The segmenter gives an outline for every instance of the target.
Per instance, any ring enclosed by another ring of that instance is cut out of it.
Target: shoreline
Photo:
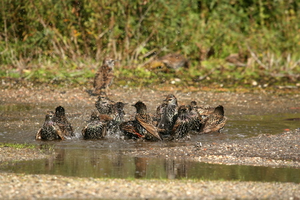
[[[287,167],[300,168],[300,129],[298,129],[274,135],[268,135],[264,134],[254,137],[234,140],[229,142],[227,141],[209,142],[201,144],[195,142],[195,145],[191,146],[186,146],[150,149],[143,151],[137,150],[126,153],[127,155],[139,157],[163,157],[173,159],[185,159],[198,162],[203,162],[213,164],[238,165],[264,166],[267,167]]]
[[[224,181],[190,180],[140,180],[88,178],[69,177],[52,175],[33,174],[29,175],[0,172],[0,199],[5,199],[68,198],[133,199],[300,199],[300,184],[294,183],[262,182]],[[204,142],[200,145],[195,142],[195,145],[153,149],[142,151],[130,151],[127,155],[136,156],[160,156],[175,159],[188,159],[200,162],[231,165],[244,165],[300,168],[300,128],[275,135],[263,135],[230,141]],[[217,104],[224,101],[229,108],[230,114],[239,114],[239,108],[245,114],[260,112],[279,112],[285,109],[294,109],[299,95],[295,94],[285,99],[278,99],[272,96],[267,98],[265,94],[256,94],[252,96],[247,94],[199,92],[198,97],[206,93],[207,97],[202,103],[213,102]],[[96,97],[90,97],[83,91],[76,89],[49,90],[21,89],[10,90],[2,89],[1,102],[8,104],[13,102],[24,103],[41,103],[69,104],[73,103],[93,105]],[[0,163],[14,162],[18,160],[42,159],[47,158],[48,154],[36,148],[32,149],[19,149],[11,147],[0,147]],[[163,92],[152,93],[148,91],[155,98],[161,98]],[[121,92],[114,94],[113,98],[119,99],[125,95]],[[249,103],[254,101],[258,103],[260,99],[267,99],[265,104]],[[186,95],[179,98],[187,102]],[[144,100],[148,96],[142,96]],[[278,111],[278,104],[281,106]],[[254,106],[258,110],[253,110]]]

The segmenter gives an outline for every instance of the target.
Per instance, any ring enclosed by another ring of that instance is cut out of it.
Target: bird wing
[[[64,140],[65,138],[65,134],[62,133],[64,132],[60,131],[62,130],[58,128],[56,131],[57,135],[62,139],[60,140]]]
[[[157,130],[157,129],[151,122],[150,116],[146,115],[136,114],[136,119],[145,130],[146,128],[147,132],[148,132],[152,135],[160,140],[162,140]]]
[[[95,75],[94,82],[94,88],[97,89],[102,89],[107,87],[110,83],[113,77],[112,71],[113,70],[106,65],[102,65],[104,66],[101,66]]]
[[[215,116],[210,116],[212,117],[208,119],[205,124],[203,129],[202,133],[207,134],[207,133],[219,131],[221,129],[225,126],[227,119],[227,117],[223,116],[213,115]]]
[[[106,66],[104,65],[105,66],[101,66],[95,75],[94,82],[94,87],[95,89],[99,89],[103,88],[103,87],[105,84],[105,79],[107,76],[107,74],[108,70]]]
[[[82,130],[81,132],[83,137],[87,134],[86,133],[88,125],[86,125]]]
[[[101,122],[108,122],[113,120],[113,119],[110,115],[104,114],[100,114],[98,115],[99,117]]]
[[[37,133],[35,139],[37,140],[41,140],[41,134],[42,128],[40,128]]]
[[[98,88],[100,89],[102,87],[103,83],[103,75],[101,71],[103,70],[98,70],[96,74],[95,73],[94,84],[94,88],[97,89],[95,88],[99,89]]]
[[[131,122],[124,122],[120,124],[120,129],[126,132],[130,133],[139,137],[145,137],[137,132],[139,131],[137,130],[136,129],[132,124]]]

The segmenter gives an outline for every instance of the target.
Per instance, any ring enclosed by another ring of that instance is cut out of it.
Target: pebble
[[[182,180],[142,180],[81,178],[46,175],[32,175],[5,173],[0,173],[0,199],[38,199],[42,198],[49,199],[58,198],[62,199],[71,198],[90,199],[94,198],[111,199],[300,199],[300,184],[292,183],[226,181]],[[299,168],[300,153],[299,149],[300,139],[300,129],[273,136],[261,135],[257,137],[217,143],[202,142],[193,146],[151,149],[129,153],[134,156],[166,156],[178,159],[188,159],[211,163],[271,166],[278,167],[294,167]],[[300,97],[286,98],[277,98],[277,95],[253,94],[243,94],[227,92],[221,93],[202,92],[197,92],[196,96],[202,104],[213,102],[218,105],[221,98],[226,101],[226,113],[235,114],[264,113],[281,112],[285,109],[294,106]],[[68,103],[79,103],[93,105],[97,97],[90,97],[81,89],[68,90],[60,94],[58,90],[49,88],[39,90],[24,88],[15,89],[3,88],[0,94],[1,102],[11,103],[18,102],[41,104],[45,101],[57,104],[64,103],[67,96],[74,96],[68,99]],[[34,159],[40,159],[49,156],[35,149],[23,150],[7,147],[0,147],[0,164],[10,161]],[[151,93],[152,98],[157,100],[151,107],[152,111],[166,92],[157,91],[153,94],[149,91],[128,91],[126,96],[123,90],[115,93],[113,97],[117,99],[124,98],[133,101],[132,93],[141,94],[136,96],[134,100],[150,100],[146,93]],[[256,105],[254,109],[252,103],[259,100],[271,103]],[[182,92],[173,92],[183,98]],[[278,104],[286,105],[278,108]]]
[[[95,179],[70,177],[56,176],[56,180],[50,175],[28,175],[20,174],[0,173],[0,199],[18,199],[47,198],[51,199],[56,198],[76,198],[85,199],[93,198],[116,199],[296,199],[300,198],[300,184],[290,183],[277,183],[273,182],[269,183],[253,182],[225,181],[167,180],[146,180],[106,179]]]

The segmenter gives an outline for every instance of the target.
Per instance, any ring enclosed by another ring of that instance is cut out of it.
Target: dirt
[[[129,155],[137,157],[155,157],[159,156],[172,159],[184,159],[202,162],[231,165],[235,164],[240,165],[266,166],[277,167],[289,167],[300,168],[300,127],[299,129],[275,135],[268,135],[264,134],[256,137],[241,139],[230,141],[204,142],[197,142],[192,146],[161,148],[156,148],[144,150],[136,150],[128,153]]]
[[[223,181],[194,181],[188,180],[184,181],[176,180],[169,181],[149,180],[128,180],[114,179],[110,180],[66,177],[45,175],[24,175],[4,173],[0,173],[0,199],[13,198],[102,198],[129,199],[147,199],[151,198],[160,199],[214,199],[219,198],[232,199],[271,199],[275,198],[284,199],[300,199],[300,185],[291,183],[270,183]],[[183,158],[203,162],[225,164],[233,164],[290,167],[300,168],[300,154],[299,148],[300,140],[300,130],[296,129],[275,135],[260,135],[256,137],[240,139],[229,141],[205,142],[198,142],[189,146],[152,149],[137,152],[133,151],[128,153],[133,156],[160,156],[177,159]],[[196,100],[201,104],[217,105],[222,104],[230,115],[257,114],[265,113],[274,114],[285,112],[299,112],[300,108],[298,101],[300,96],[298,92],[289,94],[274,91],[270,92],[263,91],[254,93],[224,92],[220,93],[200,91],[192,93],[173,91],[135,90],[118,88],[110,97],[114,100],[120,100],[131,103],[141,100],[149,103],[149,110],[153,110],[161,101],[165,94],[174,93],[181,103],[188,103],[191,99]],[[85,92],[85,88],[65,89],[55,89],[51,88],[41,89],[22,88],[15,89],[1,89],[0,98],[0,104],[10,104],[19,103],[36,104],[51,103],[55,105],[85,104],[93,105],[97,97],[91,97]],[[14,150],[3,147],[0,150],[2,161],[15,160],[22,160],[22,158],[12,156],[20,154],[19,150]],[[23,151],[21,157],[25,157],[30,155],[45,154],[37,149],[35,153]]]

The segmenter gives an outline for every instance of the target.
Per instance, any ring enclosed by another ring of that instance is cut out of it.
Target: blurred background
[[[249,0],[136,0],[129,1],[125,0],[67,0],[63,1],[51,0],[1,0],[0,29],[0,76],[3,82],[30,82],[34,84],[51,84],[61,86],[71,85],[91,87],[95,72],[102,63],[103,58],[109,56],[119,60],[115,68],[115,77],[114,86],[123,87],[137,87],[146,86],[156,87],[160,84],[182,87],[234,87],[242,85],[246,87],[300,87],[300,2],[296,0],[279,0],[275,1]],[[174,69],[165,60],[177,54],[187,64]]]

